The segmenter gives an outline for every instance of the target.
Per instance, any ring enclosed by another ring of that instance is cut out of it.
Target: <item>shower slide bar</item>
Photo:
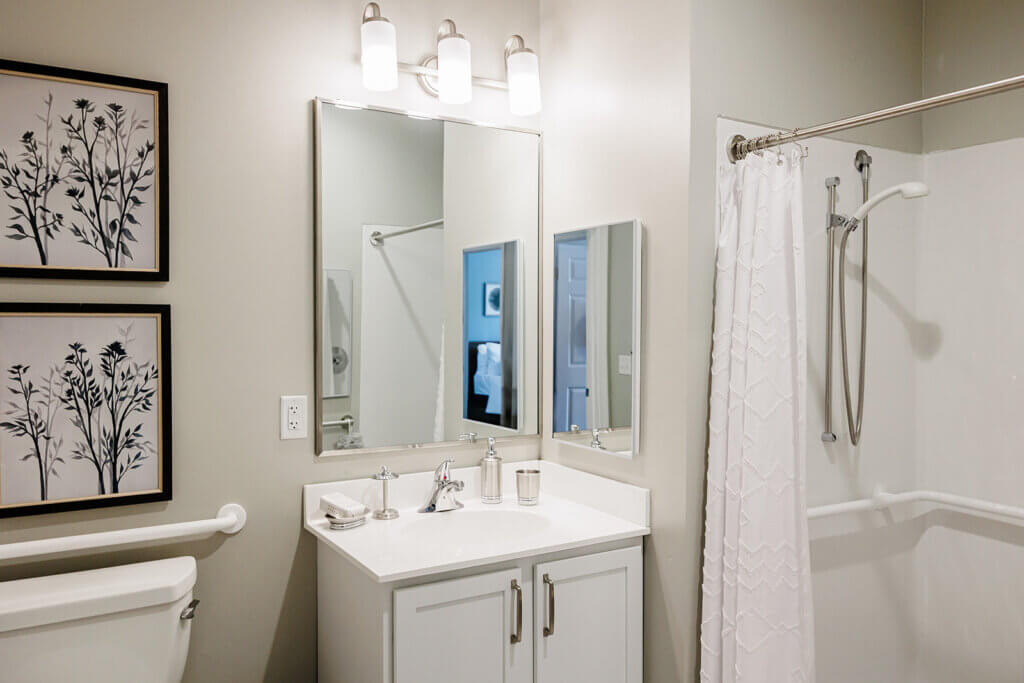
[[[232,503],[221,507],[216,518],[203,520],[78,535],[12,543],[0,545],[0,563],[93,550],[111,550],[133,545],[156,542],[206,537],[218,532],[231,535],[240,531],[246,524],[246,510],[240,505]]]
[[[958,495],[926,490],[918,490],[895,494],[879,490],[870,498],[808,508],[807,519],[817,519],[835,516],[853,512],[880,511],[901,504],[920,502],[931,503],[979,516],[995,516],[1024,523],[1024,507],[1006,505]]]
[[[749,153],[812,137],[821,136],[910,114],[1024,87],[1024,74],[1016,76],[875,111],[819,125],[747,139],[739,135],[733,137],[727,144],[727,156],[733,162],[742,159]]]

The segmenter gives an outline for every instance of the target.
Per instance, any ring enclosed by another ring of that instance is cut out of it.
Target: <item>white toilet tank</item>
[[[182,611],[189,605],[196,576],[196,563],[191,556],[0,583],[0,682],[63,683],[180,683],[188,654],[191,619],[182,619]]]

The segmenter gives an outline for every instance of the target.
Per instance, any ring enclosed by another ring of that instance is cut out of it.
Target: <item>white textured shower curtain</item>
[[[806,318],[802,207],[802,168],[799,153],[753,155],[721,169],[718,183],[720,227],[717,250],[711,390],[701,640],[701,682],[785,683],[814,681],[813,623],[805,490],[806,421]]]

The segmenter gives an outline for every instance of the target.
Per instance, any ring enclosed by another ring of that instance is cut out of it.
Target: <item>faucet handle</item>
[[[441,463],[436,469],[434,475],[434,482],[445,482],[450,480],[450,465],[455,462],[454,458],[448,458]]]
[[[478,435],[476,432],[467,432],[458,434],[458,441],[468,441],[472,444],[475,443],[476,439]]]

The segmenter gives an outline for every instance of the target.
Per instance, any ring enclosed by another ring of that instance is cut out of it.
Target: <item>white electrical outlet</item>
[[[303,395],[281,396],[280,403],[280,436],[281,440],[306,438],[308,433],[307,406],[307,396]]]
[[[620,354],[618,357],[618,373],[622,375],[631,375],[632,371],[632,356],[629,354]]]

